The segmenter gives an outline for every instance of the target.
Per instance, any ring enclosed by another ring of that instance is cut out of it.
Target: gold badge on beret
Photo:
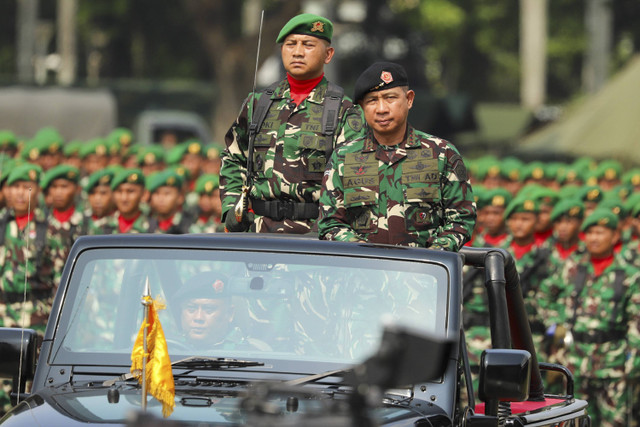
[[[154,153],[146,153],[144,157],[144,163],[148,165],[149,165],[154,163],[156,158]]]
[[[29,152],[29,158],[33,160],[37,159],[39,156],[39,150],[36,148],[32,148]]]
[[[138,178],[138,174],[136,173],[134,173],[130,175],[127,180],[128,182],[133,183],[137,182]]]
[[[594,176],[592,176],[587,179],[586,184],[590,186],[595,185],[598,183],[597,178]]]
[[[613,213],[617,215],[619,215],[621,210],[620,207],[616,206],[612,208]]]
[[[56,142],[54,142],[49,148],[49,152],[52,153],[53,153],[57,152],[59,148],[59,144]]]
[[[526,200],[523,205],[524,209],[528,211],[533,211],[535,207],[535,205],[533,201],[531,200]]]
[[[509,174],[509,178],[514,181],[519,179],[520,173],[519,175],[519,171],[514,169]]]
[[[210,160],[214,160],[219,158],[220,157],[218,149],[212,148],[208,150],[207,154],[207,158]]]
[[[167,178],[167,184],[171,186],[175,184],[176,180],[175,181],[175,177],[171,176]]]
[[[616,178],[617,174],[615,170],[616,169],[611,168],[607,168],[604,175],[606,180],[613,180]]]
[[[567,173],[567,180],[572,181],[576,179],[577,177],[577,173],[575,171],[571,171]]]
[[[319,32],[323,33],[324,31],[324,23],[320,21],[317,21],[312,24],[311,32]]]
[[[30,169],[28,173],[29,179],[32,181],[36,181],[37,177],[37,171],[34,169]]]
[[[74,179],[76,176],[76,172],[72,170],[67,173],[67,177],[70,179]]]
[[[577,217],[580,212],[580,207],[578,206],[573,206],[569,211],[569,216],[575,217],[576,215]]]
[[[587,199],[590,200],[595,200],[600,195],[600,191],[597,189],[591,189],[587,194]]]
[[[505,202],[505,201],[504,197],[500,195],[497,195],[493,197],[492,201],[492,205],[495,206],[504,206]]]
[[[544,173],[543,169],[538,167],[539,168],[535,168],[532,172],[532,177],[535,179],[541,179],[544,177]]]
[[[212,181],[208,181],[207,183],[206,181],[204,188],[207,193],[211,192],[213,190],[214,184]]]
[[[188,148],[188,152],[192,154],[197,154],[200,152],[201,148],[199,144],[194,142],[194,143],[189,144]]]
[[[609,218],[605,217],[602,218],[597,221],[597,223],[598,225],[605,226],[609,223]]]
[[[495,177],[499,175],[500,171],[500,168],[497,166],[491,166],[488,170],[487,174],[491,177]]]
[[[106,147],[103,145],[97,145],[95,150],[96,154],[101,155],[105,155],[107,152]]]
[[[123,134],[120,138],[120,143],[123,145],[128,145],[131,141],[131,136],[128,134]]]
[[[105,175],[99,179],[99,183],[104,185],[109,183],[110,179],[110,177],[109,175]]]

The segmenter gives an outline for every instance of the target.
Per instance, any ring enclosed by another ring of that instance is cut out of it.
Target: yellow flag
[[[165,337],[161,324],[157,316],[157,310],[165,308],[149,296],[145,296],[145,301],[150,302],[147,322],[142,324],[136,339],[131,356],[132,362],[131,373],[135,375],[141,373],[143,362],[143,357],[146,357],[146,386],[149,393],[162,403],[163,417],[168,417],[173,411],[175,404],[175,388],[170,360]],[[147,354],[144,354],[143,340],[144,340],[144,327],[147,327]],[[142,382],[141,375],[137,379]]]

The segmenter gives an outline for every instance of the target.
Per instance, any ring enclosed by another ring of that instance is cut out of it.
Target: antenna
[[[17,400],[17,404],[20,404],[22,369],[24,350],[25,309],[27,296],[28,270],[28,266],[29,256],[31,252],[30,247],[29,231],[31,219],[30,220],[31,212],[31,197],[32,187],[29,187],[28,208],[26,232],[26,245],[25,268],[25,277],[23,291],[23,303],[21,313],[21,334],[20,355],[19,366],[18,381]]]

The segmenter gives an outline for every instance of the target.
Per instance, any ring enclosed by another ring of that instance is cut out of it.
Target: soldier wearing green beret
[[[640,168],[634,168],[627,171],[622,177],[622,182],[632,188],[633,191],[636,192],[640,191]]]
[[[0,306],[0,326],[16,327],[21,326],[33,328],[43,335],[55,291],[59,282],[60,277],[54,268],[53,261],[62,249],[49,233],[44,209],[37,204],[40,188],[39,184],[42,172],[40,166],[28,163],[16,166],[9,174],[7,180],[9,199],[9,207],[0,219],[0,227],[2,231],[0,249],[0,257],[2,302]],[[23,324],[20,317],[23,307],[29,315]],[[23,302],[26,283],[27,300]]]
[[[78,154],[82,161],[82,165],[81,169],[83,173],[83,176],[88,176],[99,170],[101,170],[108,166],[109,162],[109,150],[106,141],[102,138],[95,138],[88,141],[79,148]],[[86,179],[81,182],[82,186],[86,185]]]
[[[282,62],[287,73],[286,79],[272,85],[264,91],[250,94],[243,104],[240,114],[225,136],[226,148],[222,155],[221,186],[223,217],[228,231],[246,231],[250,229],[258,232],[307,233],[315,226],[323,174],[333,149],[344,142],[361,136],[364,126],[362,111],[345,96],[342,88],[326,80],[323,67],[332,60],[335,51],[331,44],[334,25],[326,18],[311,14],[301,14],[288,21],[278,35],[276,42],[281,44]]]
[[[151,221],[156,223],[153,226],[156,233],[173,234],[183,234],[188,233],[189,228],[194,221],[193,217],[189,213],[181,210],[184,203],[183,184],[183,179],[174,169],[168,169],[153,174],[147,178],[147,189],[150,194]]]
[[[116,226],[114,214],[116,209],[111,184],[115,174],[115,169],[106,168],[90,175],[84,189],[87,195],[88,208],[85,214],[85,220],[87,224],[86,234],[90,235],[109,234],[113,234]]]
[[[195,191],[199,196],[198,205],[198,212],[197,219],[190,228],[189,233],[210,233],[224,231],[224,226],[221,222],[221,216],[222,206],[220,198],[219,183],[219,177],[214,174],[205,174],[200,176],[196,182]]]
[[[64,160],[64,164],[70,165],[82,170],[82,160],[80,159],[79,152],[84,142],[77,140],[73,140],[66,143],[65,144],[62,149]]]
[[[156,231],[151,226],[148,216],[143,212],[142,203],[147,196],[145,186],[145,177],[141,169],[124,169],[117,172],[111,182],[111,186],[116,207],[115,220],[115,233],[148,233]]]
[[[614,253],[614,245],[618,238],[618,217],[608,209],[595,209],[583,222],[582,229],[585,234],[586,253],[581,257],[568,259],[562,271],[549,287],[550,315],[546,320],[551,331],[562,331],[562,348],[557,349],[559,359],[565,362],[574,375],[577,393],[589,400],[588,412],[594,425],[631,425],[632,420],[627,418],[634,398],[627,390],[640,376],[640,360],[637,353],[640,348],[640,273],[638,269],[625,264]]]
[[[388,62],[377,62],[366,69],[356,80],[354,98],[362,107],[369,129],[366,136],[348,142],[334,151],[324,179],[320,201],[322,213],[317,227],[321,239],[359,242],[363,241],[457,251],[471,238],[476,218],[476,207],[465,164],[457,149],[449,142],[413,128],[408,121],[408,114],[413,104],[415,92],[409,89],[408,78],[403,66]]]
[[[210,174],[219,175],[222,163],[221,154],[224,149],[224,147],[216,143],[212,143],[203,147],[204,157],[201,169],[203,174]]]
[[[195,182],[202,172],[202,166],[205,154],[203,146],[201,142],[195,139],[191,139],[179,144],[170,150],[167,156],[166,163],[170,165],[182,165],[189,171],[190,179],[187,183],[188,190],[193,191],[195,186]]]
[[[585,205],[585,217],[588,217],[592,211],[596,208],[599,203],[603,200],[604,194],[602,190],[599,186],[595,185],[585,185],[581,190],[578,196],[583,202]]]
[[[0,130],[0,155],[4,155],[10,158],[14,158],[17,152],[18,148],[17,139],[14,133],[8,130]]]
[[[133,141],[133,134],[130,129],[119,127],[110,132],[106,139],[111,149],[111,153],[110,164],[121,164],[123,158],[128,151]],[[113,151],[117,149],[117,153]]]
[[[553,225],[550,217],[553,207],[555,206],[559,199],[557,192],[547,187],[542,187],[533,192],[533,197],[536,198],[539,203],[540,210],[538,216],[538,221],[536,225],[535,234],[536,244],[540,246],[544,244],[546,240],[552,236],[553,232]]]
[[[539,299],[539,285],[548,273],[546,268],[548,264],[549,250],[536,244],[535,235],[535,229],[540,211],[539,202],[535,197],[524,197],[520,195],[512,200],[505,210],[505,216],[511,236],[511,240],[507,249],[514,258],[519,275],[527,311],[531,326],[534,342],[538,344],[542,341],[545,329],[539,317],[539,309],[537,300]]]
[[[508,190],[511,194],[513,196],[517,195],[523,185],[522,172],[523,162],[514,157],[506,157],[502,162],[501,175],[503,179],[502,187]]]
[[[166,164],[165,161],[165,153],[163,148],[158,145],[146,145],[141,147],[137,154],[137,164],[145,176],[148,176],[155,172],[159,172],[165,169]]]
[[[57,273],[61,275],[65,262],[72,245],[79,236],[86,233],[86,226],[82,211],[76,208],[75,202],[80,190],[78,184],[81,172],[73,166],[63,164],[54,167],[43,174],[41,181],[41,187],[45,195],[45,200],[50,209],[47,219],[49,226],[49,233],[61,249],[54,260],[54,267]]]
[[[606,160],[599,163],[596,169],[596,172],[598,180],[597,184],[605,191],[609,191],[621,183],[623,169],[621,163],[615,160]]]
[[[478,202],[478,212],[483,211],[482,214],[484,218],[484,226],[483,231],[479,237],[479,241],[475,246],[485,246],[505,248],[509,245],[510,239],[510,235],[507,228],[504,215],[506,208],[513,198],[512,194],[507,189],[501,188],[497,188],[486,191]]]

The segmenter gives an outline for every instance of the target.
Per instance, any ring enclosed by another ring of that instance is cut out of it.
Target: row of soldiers
[[[640,169],[625,170],[617,161],[596,162],[591,159],[580,159],[572,164],[523,163],[516,159],[499,160],[488,157],[470,162],[478,215],[474,236],[468,245],[506,249],[514,257],[525,299],[535,343],[542,360],[562,363],[573,372],[576,383],[576,394],[589,401],[593,425],[633,425],[640,417],[638,413],[640,366],[640,228]],[[464,322],[472,355],[477,361],[482,350],[490,346],[487,306],[483,284],[484,274],[469,270],[465,276]],[[561,390],[557,377],[550,375],[549,390]]]
[[[126,233],[209,233],[223,230],[220,222],[221,206],[219,190],[220,148],[215,145],[206,146],[199,141],[191,140],[169,147],[133,144],[131,132],[126,129],[117,129],[107,136],[78,144],[64,141],[55,129],[45,128],[28,141],[20,141],[11,131],[0,131],[0,326],[11,327],[25,326],[35,329],[42,337],[66,259],[75,240],[82,235]],[[6,380],[0,393],[0,413],[10,409],[9,393],[11,382]]]

